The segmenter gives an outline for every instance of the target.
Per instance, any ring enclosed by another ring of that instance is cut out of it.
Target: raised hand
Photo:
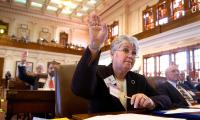
[[[23,65],[26,61],[28,56],[28,51],[24,51],[21,55],[21,61]]]
[[[89,32],[90,42],[89,48],[93,50],[99,50],[102,46],[102,45],[107,38],[108,34],[108,32],[107,25],[101,22],[100,18],[96,14],[92,14],[94,15],[91,15],[88,21]]]

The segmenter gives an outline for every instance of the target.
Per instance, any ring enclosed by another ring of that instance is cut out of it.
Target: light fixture
[[[88,11],[89,9],[89,7],[83,6],[82,9],[84,11]]]
[[[47,9],[48,10],[57,11],[57,8],[52,6],[48,6]]]
[[[80,17],[84,14],[77,12],[79,13],[76,13],[77,16]]]
[[[0,34],[2,34],[6,31],[4,29],[0,29]]]
[[[66,8],[65,7],[62,11],[63,14],[67,14],[67,15],[72,13],[72,11],[70,9]]]
[[[42,8],[42,4],[34,2],[31,2],[31,6],[38,7],[38,8]]]

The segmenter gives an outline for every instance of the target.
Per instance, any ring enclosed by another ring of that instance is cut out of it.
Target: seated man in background
[[[35,90],[37,90],[40,85],[43,84],[42,87],[43,87],[42,90],[55,90],[55,81],[54,83],[55,77],[54,79],[55,71],[55,65],[56,67],[55,63],[51,62],[48,67],[48,73],[44,74],[42,73],[42,69],[44,69],[40,67],[42,66],[37,67],[37,73],[27,72],[26,71],[26,65],[25,67],[26,60],[28,56],[28,52],[26,51],[27,52],[23,52],[22,55],[21,61],[21,65],[18,66],[19,74],[19,78],[30,85],[33,86],[34,91]],[[38,83],[40,82],[41,84]]]
[[[47,78],[47,74],[45,73],[44,72],[44,65],[40,63],[40,65],[39,63],[36,67],[36,74],[37,74],[39,79],[38,80],[38,89],[41,88],[43,88]]]
[[[191,91],[196,92],[197,91],[191,81],[187,80],[185,76],[185,72],[183,71],[181,71],[179,77],[179,83],[184,89],[189,90],[193,90]]]
[[[167,95],[169,96],[172,102],[172,108],[192,106],[190,105],[197,103],[197,98],[193,92],[190,92],[190,90],[187,90],[180,86],[181,85],[176,83],[179,83],[179,72],[178,67],[177,65],[172,63],[166,70],[165,72],[166,78],[166,82],[163,83],[158,86],[157,85],[157,89],[160,94]]]

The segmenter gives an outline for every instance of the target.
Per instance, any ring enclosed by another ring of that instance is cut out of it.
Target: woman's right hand
[[[24,51],[21,55],[21,60],[22,64],[25,64],[28,56],[28,51]]]
[[[94,15],[91,15],[88,21],[89,32],[90,42],[89,48],[93,50],[97,50],[95,51],[101,50],[99,49],[103,46],[102,45],[107,38],[108,34],[108,32],[107,25],[103,23],[102,22],[99,17],[100,16],[95,15],[97,14],[92,14]]]

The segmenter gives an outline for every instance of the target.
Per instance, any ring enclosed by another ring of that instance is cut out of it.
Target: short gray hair
[[[165,71],[165,75],[167,76],[167,75],[171,69],[175,68],[178,69],[178,65],[173,62],[172,61],[168,67],[167,67]]]
[[[121,35],[119,36],[112,42],[111,47],[111,54],[115,53],[113,52],[115,51],[120,47],[121,43],[125,40],[129,42],[131,44],[133,45],[131,46],[135,46],[136,50],[136,55],[138,55],[139,49],[138,39],[135,37],[130,36],[126,35]]]

